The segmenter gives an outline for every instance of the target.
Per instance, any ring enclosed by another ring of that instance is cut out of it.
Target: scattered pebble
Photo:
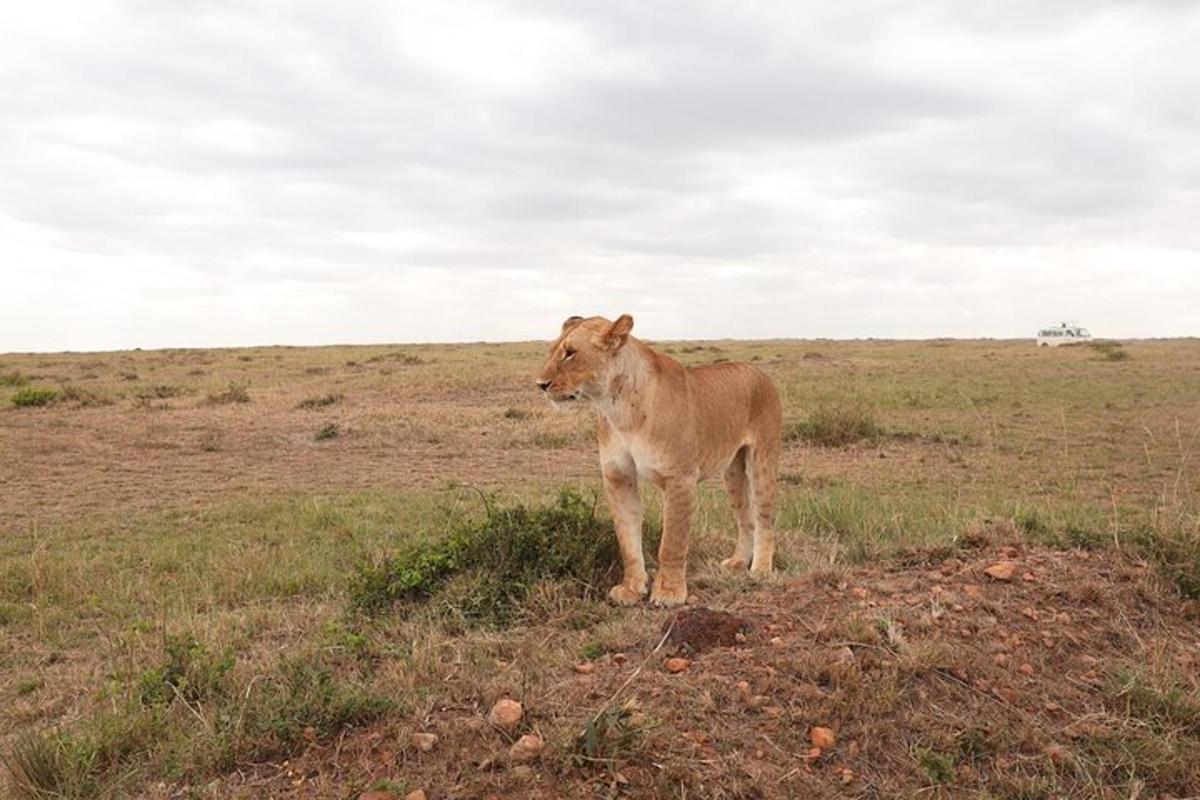
[[[545,749],[544,740],[538,734],[527,734],[522,736],[510,747],[508,755],[510,760],[515,763],[520,763],[530,761],[539,757]]]
[[[810,729],[809,734],[810,741],[815,748],[826,749],[833,747],[836,741],[836,735],[832,729],[818,726],[815,726]]]
[[[506,732],[512,732],[522,720],[524,713],[522,704],[509,698],[504,698],[495,703],[488,715],[488,723]]]
[[[675,657],[668,659],[665,663],[665,667],[667,671],[674,674],[682,672],[688,668],[690,663],[687,659],[679,657]]]
[[[1017,566],[1015,562],[1007,561],[1002,562],[998,562],[986,568],[984,571],[989,577],[999,581],[1011,581],[1015,572]]]
[[[592,674],[595,670],[595,665],[590,662],[583,662],[575,665],[574,670],[576,673],[586,675]]]

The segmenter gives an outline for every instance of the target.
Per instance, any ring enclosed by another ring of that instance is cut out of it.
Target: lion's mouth
[[[554,403],[565,404],[578,401],[580,398],[579,392],[577,391],[572,393],[553,395],[551,397]]]

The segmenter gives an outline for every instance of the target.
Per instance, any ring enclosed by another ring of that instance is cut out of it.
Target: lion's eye
[[[574,357],[576,353],[576,350],[569,348],[564,348],[563,355],[563,360],[565,361],[570,359]]]

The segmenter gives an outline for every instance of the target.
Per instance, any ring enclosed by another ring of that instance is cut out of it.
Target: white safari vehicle
[[[1039,347],[1053,347],[1068,344],[1091,341],[1092,337],[1090,332],[1077,324],[1064,322],[1057,326],[1043,329],[1038,332],[1036,342]]]

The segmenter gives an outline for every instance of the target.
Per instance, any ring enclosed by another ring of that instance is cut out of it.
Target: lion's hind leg
[[[737,522],[737,541],[732,555],[721,562],[722,567],[731,571],[743,571],[750,567],[753,555],[755,523],[754,518],[754,507],[749,474],[747,470],[749,447],[743,446],[737,452],[724,473],[724,481]]]

